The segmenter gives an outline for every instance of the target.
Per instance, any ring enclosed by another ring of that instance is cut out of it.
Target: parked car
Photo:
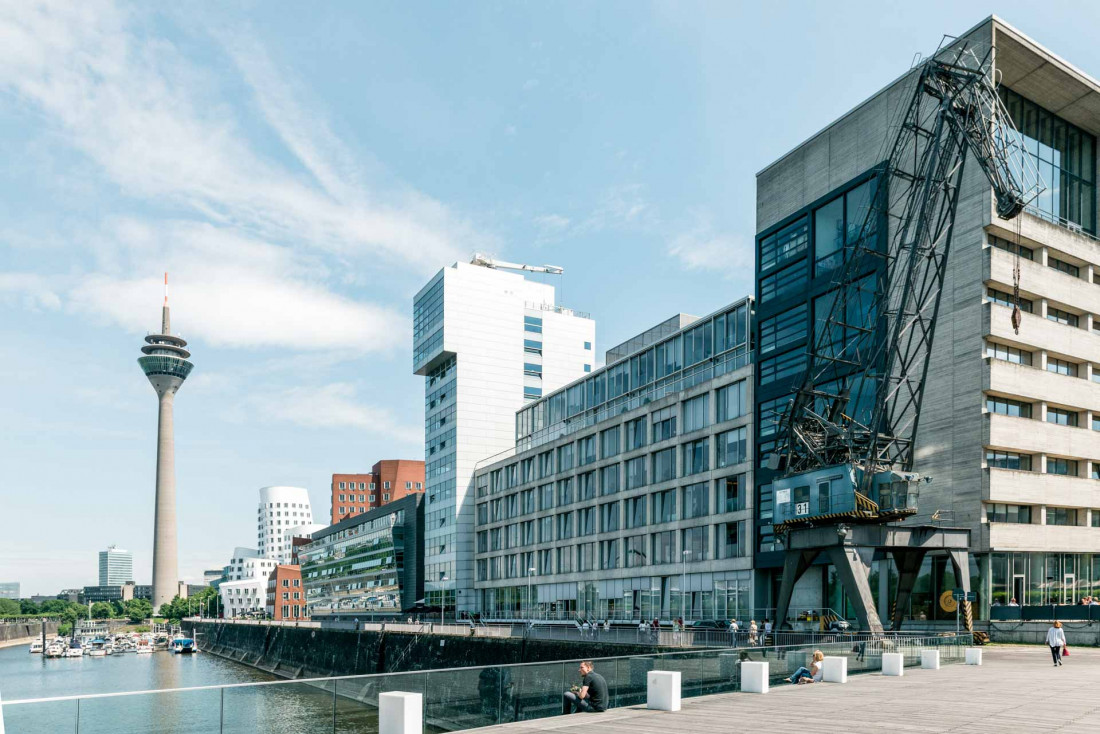
[[[847,620],[841,619],[836,619],[829,623],[828,627],[828,631],[839,632],[846,632],[851,628],[851,624]]]

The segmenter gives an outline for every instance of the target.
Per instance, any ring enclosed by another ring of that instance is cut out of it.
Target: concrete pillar
[[[647,709],[666,711],[679,711],[681,707],[681,671],[650,671],[647,676]]]
[[[154,542],[153,557],[153,597],[152,604],[155,614],[162,605],[171,602],[178,589],[176,498],[174,455],[173,409],[176,386],[172,386],[158,390],[159,398]]]
[[[754,662],[746,661],[741,663],[741,692],[765,694],[769,692],[769,662]]]
[[[904,655],[901,653],[883,653],[882,658],[881,668],[883,676],[889,676],[900,677],[904,675]]]
[[[1048,355],[1045,350],[1038,350],[1035,354],[1038,359],[1033,359],[1034,366],[1041,370],[1045,371],[1047,367],[1047,359]]]
[[[378,699],[379,709],[379,734],[423,734],[423,711],[422,694],[406,692],[386,692],[380,694]]]
[[[940,667],[940,654],[938,649],[921,649],[921,665],[922,669],[927,669],[938,670]]]

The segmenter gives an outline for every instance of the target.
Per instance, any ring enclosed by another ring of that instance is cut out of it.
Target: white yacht
[[[35,640],[30,643],[30,647],[29,652],[33,654],[40,654],[44,652],[44,646],[41,640]]]

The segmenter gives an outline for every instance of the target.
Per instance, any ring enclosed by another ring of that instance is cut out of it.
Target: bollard
[[[679,711],[681,707],[681,673],[677,671],[650,671],[647,675],[647,709],[666,711]]]
[[[745,661],[741,663],[741,691],[748,693],[757,693],[764,694],[768,693],[769,687],[769,662],[759,662]]]
[[[940,667],[940,652],[936,649],[921,649],[921,665],[922,669],[938,670]]]
[[[968,665],[975,665],[979,666],[982,665],[982,654],[983,652],[981,648],[973,647],[969,647],[965,649],[965,663]]]
[[[847,663],[848,661],[846,657],[825,657],[823,660],[823,672],[822,681],[832,683],[847,683]]]
[[[378,695],[378,707],[379,734],[422,734],[423,728],[423,711],[422,694],[407,692],[385,692]]]
[[[882,653],[881,673],[885,676],[893,676],[900,677],[904,675],[904,655],[901,653]]]

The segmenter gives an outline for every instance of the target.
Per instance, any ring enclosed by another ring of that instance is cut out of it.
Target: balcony
[[[1084,410],[1090,406],[1100,410],[1100,384],[1087,379],[1059,374],[1043,370],[1036,366],[1022,365],[987,357],[983,369],[983,390],[1031,401],[1043,401],[1055,404],[1074,407]]]
[[[1020,258],[1020,284],[1022,290],[1037,297],[1042,297],[1095,314],[1100,314],[1100,286],[1039,263]],[[1012,253],[990,246],[985,253],[985,279],[1002,283],[1001,290],[1011,290],[1015,257]],[[1100,253],[1094,253],[1094,259]]]
[[[1092,459],[1100,460],[1100,432],[1078,427],[1063,426],[1038,420],[987,413],[983,417],[983,443],[987,446],[1013,451],[1048,454],[1056,456],[1076,458],[1081,460]]]
[[[1029,349],[1041,349],[1055,354],[1068,356],[1078,361],[1089,361],[1100,364],[1100,337],[1085,330],[1052,321],[1034,314],[1023,313],[1019,336],[1014,333],[1011,323],[1011,308],[987,302],[983,304],[983,333],[996,338],[1004,343]]]
[[[1082,477],[1042,474],[1035,471],[1020,471],[996,468],[985,468],[982,474],[982,497],[984,501],[1011,504],[1050,505],[1084,508],[1100,508],[1100,481]]]
[[[990,551],[1009,551],[1016,550],[1091,553],[1100,552],[1100,528],[1080,526],[1056,526],[1032,524],[989,523],[988,527]]]

